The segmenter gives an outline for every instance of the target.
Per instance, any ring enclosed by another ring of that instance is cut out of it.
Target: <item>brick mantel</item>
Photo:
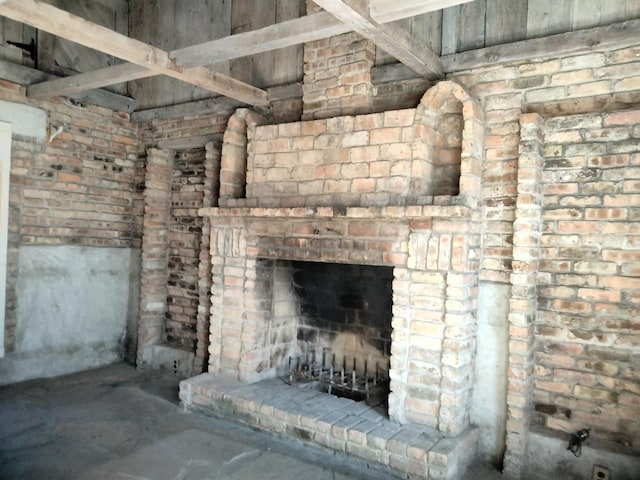
[[[395,218],[410,220],[436,217],[449,218],[471,218],[473,210],[468,207],[457,205],[411,205],[406,206],[362,207],[304,207],[282,208],[246,207],[220,207],[204,208],[199,210],[199,215],[204,217],[221,218],[246,217],[257,218],[270,218],[343,219],[382,219],[389,220]]]
[[[247,255],[256,258],[282,259],[398,266],[402,267],[441,268],[445,265],[457,271],[475,270],[476,266],[475,237],[478,233],[478,211],[462,205],[412,205],[408,206],[363,207],[310,207],[276,208],[250,207],[207,208],[199,210],[200,215],[208,217],[213,229],[213,235],[225,235],[225,231],[234,231],[237,241],[241,241]],[[433,245],[429,251],[429,241]],[[436,237],[438,245],[434,247]]]

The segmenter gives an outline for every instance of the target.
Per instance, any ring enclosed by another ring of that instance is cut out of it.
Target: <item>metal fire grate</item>
[[[324,392],[340,397],[348,398],[358,402],[363,401],[372,406],[377,406],[386,402],[389,392],[389,365],[384,365],[384,368],[377,362],[371,367],[366,360],[360,360],[362,368],[359,373],[358,368],[358,359],[354,357],[349,360],[343,355],[341,364],[336,365],[336,356],[325,349],[322,353],[322,359],[318,361],[314,352],[303,357],[289,357],[289,363],[288,374],[281,377],[284,382],[290,385],[308,385]]]

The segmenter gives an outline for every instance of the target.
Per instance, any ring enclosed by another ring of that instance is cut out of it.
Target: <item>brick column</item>
[[[389,417],[401,423],[411,422],[432,426],[448,436],[458,435],[469,426],[470,401],[475,361],[476,308],[479,237],[479,221],[475,218],[445,219],[436,218],[425,222],[412,221],[409,242],[408,269],[396,268],[393,287],[394,297],[391,378],[391,393],[389,397]],[[456,235],[449,232],[464,232]]]
[[[244,326],[247,318],[245,304],[245,287],[251,290],[256,278],[256,260],[249,261],[246,257],[245,228],[234,228],[221,222],[211,229],[211,273],[212,277],[209,356],[209,373],[222,373],[239,378]]]
[[[171,184],[175,152],[169,150],[149,149],[147,153],[147,163],[145,179],[143,232],[142,243],[142,258],[140,312],[138,328],[138,343],[137,362],[139,367],[147,367],[150,359],[149,347],[160,343],[163,337],[168,289],[168,240],[171,209]]]
[[[511,279],[512,290],[510,302],[509,325],[509,357],[508,374],[506,452],[504,462],[504,472],[510,478],[519,478],[523,475],[522,468],[525,460],[527,441],[532,412],[533,382],[534,325],[537,311],[536,278],[538,269],[540,242],[542,223],[542,175],[544,160],[544,150],[542,125],[544,120],[537,114],[523,114],[520,119],[521,129],[518,168],[516,214],[514,224],[513,259]]]
[[[203,220],[199,261],[199,273],[198,290],[199,300],[196,324],[196,346],[194,372],[202,372],[208,363],[209,327],[209,319],[211,304],[211,288],[212,284],[210,244],[211,226],[210,218],[205,216]],[[204,193],[202,208],[217,206],[220,186],[220,180],[219,176],[220,168],[221,147],[218,143],[209,142],[206,146]]]
[[[304,47],[303,112],[303,119],[317,119],[371,112],[374,95],[370,72],[375,63],[375,45],[354,32],[306,43]],[[321,10],[315,3],[307,1],[307,14],[314,13]]]
[[[440,362],[438,430],[447,435],[454,436],[464,431],[470,424],[470,403],[475,362],[476,340],[476,310],[479,237],[479,222],[475,219],[434,219],[432,227],[434,233],[427,256],[427,264],[433,264],[444,277],[442,288],[444,292],[444,303],[442,325],[442,346]]]

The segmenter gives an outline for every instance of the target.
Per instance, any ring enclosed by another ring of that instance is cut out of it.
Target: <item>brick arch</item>
[[[479,102],[474,98],[460,85],[451,81],[443,81],[430,88],[423,96],[416,110],[415,125],[415,139],[427,143],[425,155],[429,156],[429,162],[432,166],[433,187],[431,193],[435,195],[460,195],[465,203],[471,206],[476,206],[481,188],[481,169],[484,141],[484,113]]]
[[[256,126],[266,123],[264,117],[247,108],[238,108],[229,119],[223,137],[220,170],[220,193],[219,197],[221,201],[228,199],[244,198],[246,193],[247,149],[248,137],[253,136],[253,131]]]

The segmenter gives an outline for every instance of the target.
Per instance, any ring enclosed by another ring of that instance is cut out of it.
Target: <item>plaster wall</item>
[[[479,436],[479,451],[487,458],[499,463],[505,448],[505,433],[507,413],[506,408],[508,345],[508,324],[506,319],[509,309],[510,286],[504,284],[484,282],[479,284],[478,295],[476,368],[471,410],[471,422],[482,430]]]
[[[34,107],[0,100],[0,121],[6,122],[12,124],[12,134],[36,142],[44,142],[47,130],[47,114],[44,110]]]
[[[640,458],[623,448],[613,449],[591,438],[587,439],[583,444],[580,456],[576,457],[567,450],[568,440],[566,435],[560,436],[552,436],[542,432],[532,431],[528,433],[527,449],[523,477],[532,480],[546,480],[560,477],[564,480],[580,480],[592,478],[594,466],[598,465],[609,470],[610,478],[617,480],[636,480],[640,471]]]
[[[49,377],[101,366],[122,360],[128,325],[137,318],[137,302],[129,301],[139,290],[137,277],[129,273],[139,270],[139,252],[135,249],[64,246],[21,246],[17,282],[17,316],[15,350],[0,361],[0,385],[41,377]]]

